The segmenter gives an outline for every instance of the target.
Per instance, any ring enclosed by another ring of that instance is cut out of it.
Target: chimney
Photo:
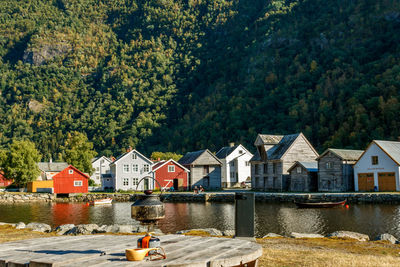
[[[133,150],[131,146],[130,145],[127,149],[127,152],[129,152]]]
[[[230,142],[229,145],[229,147],[234,147],[235,145],[235,143],[234,142]]]

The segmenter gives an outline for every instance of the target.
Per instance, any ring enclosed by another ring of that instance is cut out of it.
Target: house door
[[[144,179],[143,183],[144,181],[144,190],[148,190],[149,188],[149,181],[146,177],[146,179]]]
[[[173,179],[173,184],[174,190],[178,190],[179,188],[179,186],[178,179]]]
[[[396,186],[395,173],[393,172],[389,172],[391,173],[378,173],[378,181],[379,191],[396,191]]]
[[[359,173],[358,176],[358,190],[361,191],[373,191],[374,189],[374,174],[372,173]]]

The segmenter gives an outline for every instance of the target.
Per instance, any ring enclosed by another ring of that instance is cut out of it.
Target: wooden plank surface
[[[60,266],[80,267],[87,266],[141,266],[145,267],[152,266],[167,267],[190,266],[230,266],[253,261],[260,257],[262,253],[261,246],[253,242],[237,239],[228,238],[206,237],[175,235],[169,235],[159,236],[162,247],[166,250],[167,259],[154,261],[145,260],[137,262],[127,261],[125,257],[125,249],[130,248],[136,248],[137,240],[142,236],[128,235],[89,235],[87,236],[69,236],[33,239],[0,244],[0,267],[7,266],[53,267]]]

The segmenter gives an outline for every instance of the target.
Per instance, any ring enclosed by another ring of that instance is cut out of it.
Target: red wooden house
[[[0,187],[6,187],[14,182],[12,181],[14,180],[6,179],[1,171],[0,172]]]
[[[54,193],[57,194],[81,193],[88,193],[88,182],[90,178],[89,176],[80,171],[72,165],[70,165],[60,172],[53,176]]]
[[[189,170],[177,162],[172,159],[167,161],[163,161],[159,162],[152,166],[152,171],[155,179],[159,182],[163,189],[169,188],[173,187],[176,190],[187,190],[188,184],[188,176]],[[160,188],[159,184],[155,182],[155,188]]]

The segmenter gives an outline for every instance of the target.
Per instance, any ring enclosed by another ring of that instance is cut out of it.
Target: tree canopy
[[[34,143],[30,141],[20,140],[13,140],[9,146],[9,150],[3,153],[2,169],[4,176],[8,179],[13,179],[16,184],[23,187],[29,182],[36,180],[40,173],[39,168],[37,164],[40,160],[41,156],[36,148]]]
[[[156,151],[173,151],[180,154],[194,150],[208,148],[215,151],[231,142],[241,143],[251,149],[257,133],[284,134],[302,131],[316,148],[321,151],[328,147],[363,148],[373,139],[397,140],[400,135],[400,55],[400,1],[374,0],[357,1],[291,0],[169,0],[81,0],[77,1],[61,0],[48,1],[2,0],[0,4],[0,146],[6,146],[14,138],[33,140],[45,160],[62,159],[64,145],[70,133],[77,131],[85,134],[99,154],[118,156],[130,145],[147,154]]]
[[[74,132],[68,134],[67,137],[64,148],[65,154],[64,158],[67,163],[72,165],[78,169],[91,175],[93,172],[92,162],[93,158],[97,155],[97,152],[93,150],[93,143],[89,142],[85,134],[78,132],[74,131]]]

